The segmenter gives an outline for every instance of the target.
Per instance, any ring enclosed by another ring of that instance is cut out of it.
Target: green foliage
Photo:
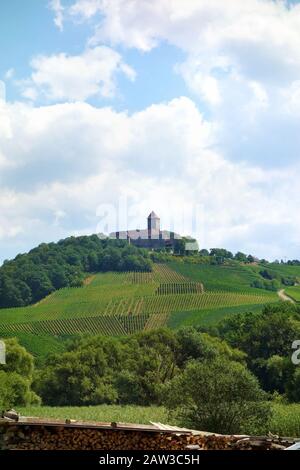
[[[236,262],[231,262],[234,264],[222,265],[198,264],[174,262],[174,260],[170,265],[170,267],[179,273],[194,281],[201,282],[203,283],[206,291],[214,291],[243,292],[256,292],[252,285],[254,281],[262,279],[258,272],[260,267],[249,265],[242,265]]]
[[[232,348],[225,342],[216,337],[212,337],[205,333],[201,334],[193,327],[187,327],[179,329],[176,334],[178,343],[177,363],[180,368],[184,367],[190,360],[197,360],[214,359],[218,357],[224,357],[228,359],[239,361],[244,361],[245,356],[241,351]]]
[[[225,318],[233,316],[241,313],[250,312],[261,312],[264,307],[263,304],[248,304],[242,305],[226,307],[215,307],[196,310],[186,311],[180,311],[172,312],[168,320],[167,326],[175,329],[186,326],[204,327],[209,326],[215,325]]]
[[[210,256],[214,257],[218,262],[222,264],[225,259],[231,259],[233,258],[233,254],[229,251],[225,249],[219,248],[212,248],[210,251]]]
[[[281,284],[278,280],[274,279],[275,280],[260,279],[256,279],[251,285],[251,286],[258,289],[262,289],[276,292],[277,291],[280,289],[281,285]]]
[[[22,347],[18,343],[16,339],[5,339],[6,351],[6,364],[0,366],[0,409],[8,408],[19,405],[28,405],[32,403],[39,403],[39,398],[31,389],[32,377],[34,368],[33,361],[33,357]]]
[[[149,424],[151,421],[172,424],[176,424],[175,422],[171,422],[168,419],[167,412],[163,406],[149,406],[145,407],[134,405],[99,405],[97,406],[87,406],[73,407],[75,406],[58,407],[38,406],[22,407],[17,409],[24,416],[37,416],[55,419],[73,419],[86,421],[111,422],[119,422],[143,424]]]
[[[6,351],[6,364],[1,366],[1,370],[7,373],[14,372],[18,374],[23,376],[24,378],[29,379],[32,377],[34,365],[33,358],[23,347],[19,345],[18,341],[15,338],[5,339]]]
[[[238,261],[243,263],[247,263],[248,262],[248,258],[247,255],[241,252],[237,252],[234,257],[234,259]]]
[[[300,368],[296,367],[293,374],[290,374],[289,380],[287,381],[286,388],[286,394],[288,399],[292,402],[300,402]]]
[[[270,422],[269,427],[270,432],[276,435],[285,436],[296,437],[300,438],[300,404],[275,403],[272,407],[272,417]]]
[[[298,286],[294,286],[296,287],[287,287],[289,288],[285,289],[285,293],[289,296],[294,300],[297,302],[300,302],[300,287]]]
[[[92,405],[104,403],[113,403],[147,405],[160,403],[162,387],[170,381],[191,359],[204,360],[221,356],[230,359],[244,361],[244,354],[228,346],[224,341],[199,332],[192,328],[175,331],[163,329],[144,332],[130,337],[117,339],[102,337],[95,337],[79,338],[74,341],[67,352],[59,355],[52,355],[47,359],[43,368],[36,374],[34,388],[42,398],[44,403],[50,405]]]
[[[22,407],[17,410],[24,416],[37,416],[49,418],[86,420],[102,422],[121,422],[147,424],[151,421],[156,422],[167,423],[171,425],[178,425],[180,424],[176,419],[169,416],[166,409],[162,406],[152,406],[144,407],[133,405],[98,405],[100,406],[78,407],[54,407],[38,406]],[[300,404],[295,404],[276,403],[272,402],[272,415],[267,430],[276,435],[295,437],[300,437]],[[262,435],[265,431],[265,423],[263,423],[262,429],[258,429],[257,434]]]
[[[248,313],[237,315],[233,317],[225,319],[219,326],[219,334],[224,339],[233,347],[239,348],[247,354],[247,363],[251,371],[258,377],[263,388],[268,391],[272,392],[287,393],[289,398],[295,400],[299,399],[297,392],[297,386],[299,386],[296,367],[291,363],[291,347],[294,340],[300,337],[300,309],[289,302],[276,305],[270,305],[265,307],[262,313]]]
[[[12,335],[23,337],[27,346],[29,336],[43,337],[51,335],[57,337],[86,333],[119,336],[160,327],[166,325],[169,318],[178,311],[176,328],[181,321],[185,323],[189,318],[193,318],[193,324],[200,325],[205,315],[205,323],[210,323],[226,313],[219,309],[231,307],[233,312],[244,305],[261,305],[278,299],[274,294],[251,289],[232,291],[206,291],[202,294],[202,284],[193,281],[172,269],[166,264],[153,264],[153,272],[132,272],[122,273],[118,272],[98,273],[89,277],[82,288],[66,288],[58,290],[35,305],[13,309],[1,309],[0,314],[0,334],[5,336]],[[37,345],[38,339],[33,339],[29,346],[32,350],[43,349],[43,344]],[[45,338],[44,350],[51,346],[49,338]],[[53,343],[54,353],[59,345]],[[232,312],[227,309],[226,314]]]
[[[6,373],[0,369],[0,410],[8,409],[14,406],[19,405],[27,405],[33,402],[31,393],[28,385],[28,381],[20,375],[14,372]]]
[[[296,283],[296,278],[291,276],[286,275],[284,276],[279,272],[275,270],[267,268],[263,268],[265,269],[259,271],[260,278],[252,282],[252,287],[269,290],[273,291],[277,291],[283,286],[292,286]]]
[[[0,269],[0,308],[24,306],[36,302],[50,294],[55,290],[67,287],[77,287],[82,286],[86,272],[126,271],[132,270],[147,271],[152,271],[152,263],[146,250],[140,249],[119,240],[100,239],[95,235],[90,236],[71,237],[56,243],[42,244],[27,254],[18,255],[14,260],[5,262]]]
[[[202,362],[195,361],[189,363],[183,373],[175,377],[168,385],[165,390],[164,404],[182,425],[191,428],[220,433],[230,433],[253,432],[267,425],[270,415],[270,406],[266,401],[266,394],[260,389],[257,379],[241,364],[221,358]]]

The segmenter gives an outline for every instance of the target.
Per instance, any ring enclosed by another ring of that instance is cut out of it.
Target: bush
[[[40,399],[31,389],[33,369],[33,357],[22,347],[18,343],[16,339],[5,339],[6,347],[6,365],[1,365],[0,376],[0,410],[10,408],[16,406],[26,406],[32,404],[40,404]]]
[[[164,392],[164,403],[171,415],[177,419],[181,425],[200,430],[213,432],[228,433],[262,432],[267,425],[271,413],[266,394],[260,389],[258,381],[242,364],[222,359],[201,362],[195,361],[189,363],[183,373],[171,380]]]

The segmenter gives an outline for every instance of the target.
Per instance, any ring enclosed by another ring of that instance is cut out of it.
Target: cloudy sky
[[[220,246],[269,258],[300,258],[300,191],[299,184],[300,154],[300,2],[277,0],[8,0],[0,4],[0,262],[45,241],[57,240],[72,234],[88,234],[107,229],[143,227],[148,213],[153,209],[161,216],[164,227],[197,236],[203,248]]]

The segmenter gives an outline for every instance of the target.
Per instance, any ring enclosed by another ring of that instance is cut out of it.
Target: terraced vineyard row
[[[128,283],[137,284],[147,284],[155,282],[154,279],[154,273],[152,272],[136,272],[132,271],[134,272],[127,272],[126,275],[126,280]]]
[[[219,292],[207,293],[205,292],[201,294],[183,294],[155,296],[149,296],[144,299],[144,306],[143,313],[158,313],[166,309],[170,311],[181,311],[216,308],[231,306],[257,304],[265,304],[268,300],[264,294],[263,296],[257,295],[223,292]],[[268,301],[272,301],[272,296]]]
[[[45,333],[55,335],[87,333],[97,334],[101,334],[109,336],[116,336],[132,334],[136,332],[144,330],[149,320],[149,315],[145,314],[142,314],[138,316],[109,316],[85,317],[72,319],[50,320],[14,324],[0,325],[0,333],[18,333],[22,332],[26,333],[41,334]],[[163,324],[162,320],[160,323]]]
[[[179,294],[170,294],[150,296],[146,296],[142,298],[130,299],[124,299],[113,301],[108,305],[105,311],[106,316],[118,315],[123,316],[131,315],[136,316],[143,314],[161,314],[165,312],[209,309],[242,305],[252,305],[263,304],[274,299],[271,296],[268,300],[265,295],[254,295],[246,293],[245,294],[228,292],[203,292],[205,293]]]
[[[136,316],[141,314],[143,310],[143,305],[144,301],[142,297],[137,299],[133,298],[125,298],[118,301],[111,301],[107,306],[104,315],[108,316],[115,315],[121,315],[123,316],[132,315]]]
[[[204,292],[204,288],[202,284],[201,283],[193,282],[187,282],[183,283],[161,283],[154,294],[158,295],[181,294],[185,294],[202,293]]]
[[[276,294],[266,292],[230,291],[225,289],[204,291],[199,277],[195,275],[193,280],[181,273],[174,270],[166,264],[154,264],[154,269],[152,273],[139,272],[121,273],[98,273],[91,277],[90,283],[81,288],[66,288],[55,292],[36,305],[13,309],[2,309],[0,317],[0,335],[6,333],[12,334],[22,332],[37,334],[45,333],[56,336],[67,334],[86,333],[112,335],[116,336],[130,334],[138,331],[152,329],[166,325],[171,314],[175,312],[187,312],[203,310],[215,311],[221,308],[249,305],[262,305],[269,302],[277,301]]]
[[[144,330],[150,330],[155,329],[166,326],[170,315],[170,312],[167,310],[157,314],[153,314],[149,315],[148,319],[145,325]]]
[[[154,264],[153,268],[154,280],[159,283],[180,283],[191,282],[191,279],[179,273],[172,269],[166,264]]]
[[[167,264],[153,264],[153,272],[126,272],[126,280],[128,283],[137,284],[160,283],[188,283],[192,281],[188,278],[170,268]]]
[[[142,298],[124,298],[120,300],[110,302],[104,312],[100,313],[96,316],[84,316],[72,318],[22,322],[16,323],[0,324],[0,332],[6,333],[23,332],[39,334],[44,333],[56,335],[83,333],[88,333],[110,335],[125,335],[146,329],[146,330],[163,326],[167,323],[170,312],[209,309],[242,305],[260,304],[266,302],[266,295],[261,296],[246,294],[222,292],[215,292],[213,293],[187,294],[172,294],[149,296]]]

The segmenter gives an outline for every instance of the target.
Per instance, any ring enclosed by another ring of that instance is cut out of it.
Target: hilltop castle
[[[122,231],[114,232],[110,234],[110,238],[114,238],[122,240],[126,240],[130,243],[138,247],[150,249],[174,249],[176,240],[183,238],[181,236],[175,233],[160,229],[160,218],[152,211],[149,215],[147,219],[147,228],[140,230],[141,229]]]

